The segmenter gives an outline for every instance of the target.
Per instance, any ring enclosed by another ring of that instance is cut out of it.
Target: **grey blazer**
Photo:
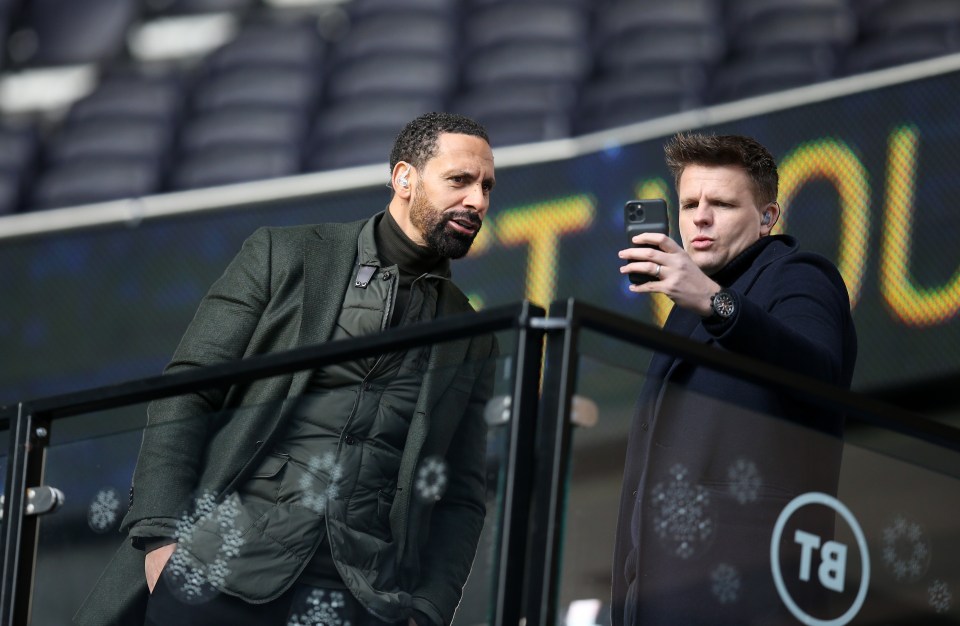
[[[365,599],[399,621],[417,609],[439,623],[450,623],[474,556],[485,513],[484,490],[485,427],[482,408],[491,393],[496,346],[492,335],[441,343],[431,349],[429,368],[412,418],[398,476],[398,490],[390,514],[391,531],[397,542],[399,592]],[[202,301],[165,374],[328,341],[336,322],[345,290],[354,277],[358,235],[366,220],[352,223],[260,229],[251,236]],[[226,494],[257,466],[268,441],[281,424],[291,400],[303,393],[312,372],[306,371],[155,401],[148,409],[148,423],[134,475],[130,507],[120,529],[133,537],[166,535],[197,496],[203,493]],[[142,623],[147,596],[142,552],[125,541],[74,618],[76,623],[93,626]],[[444,497],[434,504],[410,498],[419,459],[437,455],[444,457],[449,465],[449,482]],[[464,294],[447,280],[441,285],[436,316],[473,311]]]

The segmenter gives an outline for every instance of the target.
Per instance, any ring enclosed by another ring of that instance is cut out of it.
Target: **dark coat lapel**
[[[296,346],[301,347],[321,343],[328,340],[336,323],[346,290],[352,277],[357,251],[357,239],[364,222],[346,224],[325,224],[318,226],[315,232],[316,236],[306,238],[303,253],[304,284],[301,320]],[[295,374],[287,397],[302,395],[311,375],[312,370],[304,370]]]
[[[469,339],[459,339],[432,346],[430,356],[428,369],[418,404],[418,409],[428,411],[436,404],[444,390],[448,387],[456,371],[456,367],[464,363],[469,345]],[[440,285],[438,297],[436,318],[471,311],[468,301],[461,291],[449,281],[443,281]]]

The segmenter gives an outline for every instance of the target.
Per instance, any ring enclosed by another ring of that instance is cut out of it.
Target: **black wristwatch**
[[[711,317],[718,320],[726,320],[733,316],[736,311],[736,299],[732,293],[725,289],[721,289],[710,298],[710,303],[713,313]]]

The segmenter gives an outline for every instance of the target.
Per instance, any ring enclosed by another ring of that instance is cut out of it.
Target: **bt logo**
[[[797,497],[788,504],[780,514],[774,529],[770,548],[771,568],[777,590],[783,602],[794,616],[802,623],[811,626],[842,626],[850,622],[861,609],[869,587],[870,563],[865,536],[857,520],[844,504],[832,496],[823,493],[811,492]],[[841,593],[845,591],[848,558],[853,547],[859,551],[860,568],[861,572],[859,586],[846,611],[837,617],[821,618],[810,614],[811,607],[802,607],[792,595],[790,587],[800,585],[819,585],[830,592]],[[842,518],[855,538],[857,546],[849,546],[838,541],[824,539],[819,535],[804,528],[797,528],[791,533],[784,533],[785,528],[798,511],[812,505],[820,505],[830,508]],[[781,562],[781,551],[795,553],[799,550],[799,567],[785,567]]]

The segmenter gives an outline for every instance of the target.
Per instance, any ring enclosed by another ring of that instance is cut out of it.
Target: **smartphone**
[[[632,237],[638,234],[652,232],[669,234],[669,225],[667,209],[665,200],[659,199],[633,200],[626,202],[624,209],[625,232],[631,245],[639,247],[653,247],[648,245],[641,246],[632,243]],[[637,273],[629,273],[630,282],[637,284],[642,284],[654,279],[652,275]]]

